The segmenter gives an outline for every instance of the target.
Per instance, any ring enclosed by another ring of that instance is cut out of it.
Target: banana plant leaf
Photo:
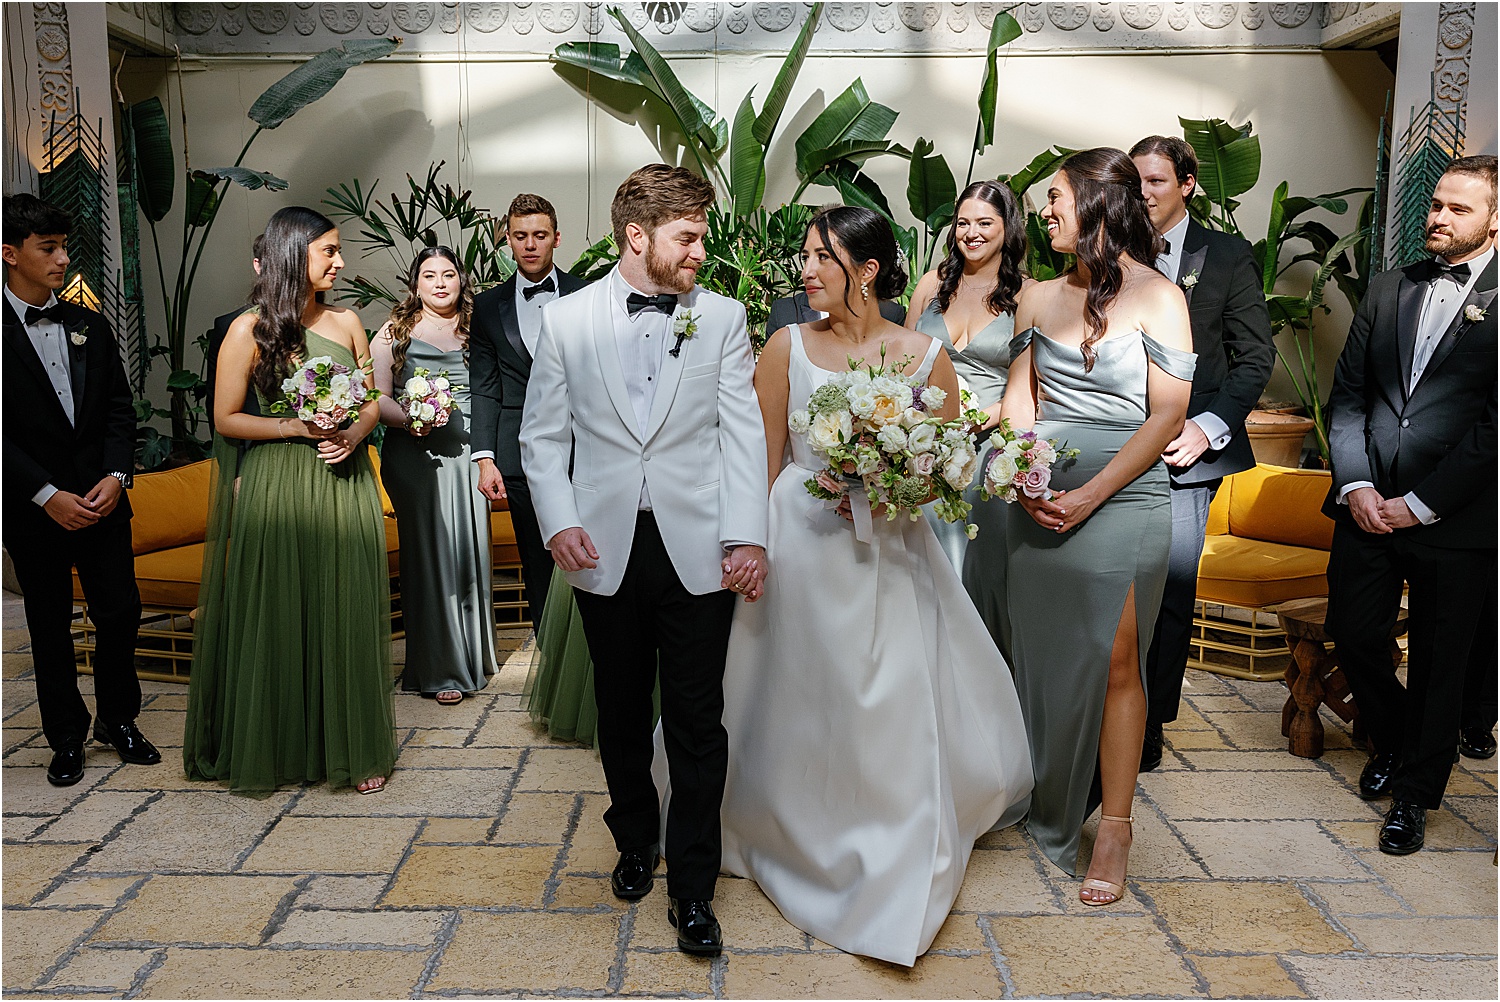
[[[591,42],[572,42],[557,47],[550,58],[552,62],[575,67],[611,79],[649,89],[649,76],[642,61],[633,52],[622,58],[620,45],[613,43]]]
[[[139,203],[142,212],[153,223],[162,221],[171,209],[178,170],[171,145],[170,126],[160,99],[154,96],[129,107],[126,113],[133,138]]]
[[[1252,134],[1252,124],[1247,121],[1243,126],[1235,127],[1220,119],[1198,120],[1179,118],[1186,140],[1193,148],[1199,162],[1198,180],[1210,200],[1221,205],[1228,199],[1248,192],[1258,182],[1261,166],[1261,151],[1259,138]]]
[[[975,141],[975,152],[981,154],[994,140],[995,118],[998,92],[997,53],[999,48],[1020,37],[1023,30],[1012,15],[1006,12],[999,12],[995,16],[987,46],[985,70],[978,98],[979,124]]]
[[[727,125],[716,126],[717,117],[709,107],[688,92],[665,59],[635,28],[619,8],[610,8],[609,12],[627,36],[653,84],[652,90],[667,103],[683,128],[685,136],[696,140],[706,148],[716,153],[728,145]]]
[[[273,191],[285,190],[290,186],[288,182],[267,172],[256,171],[248,168],[233,166],[193,171],[191,176],[194,181],[201,179],[212,183],[222,180],[231,181],[249,190],[256,190],[264,187]]]
[[[872,140],[854,139],[835,143],[828,147],[812,152],[806,162],[811,177],[841,161],[845,161],[861,168],[867,160],[876,155],[891,154],[906,158],[910,157],[911,153],[899,144],[885,140]]]
[[[1035,156],[1025,168],[1013,175],[1002,175],[998,180],[1004,181],[1019,200],[1038,181],[1054,174],[1066,159],[1077,151],[1073,149],[1060,146],[1054,146]]]
[[[1269,294],[1272,292],[1278,272],[1280,248],[1286,223],[1286,209],[1285,204],[1289,185],[1288,181],[1282,181],[1275,190],[1272,197],[1266,240],[1257,244],[1259,251],[1256,257],[1261,269],[1263,293]]]
[[[1312,308],[1305,297],[1285,295],[1269,295],[1266,301],[1273,332],[1279,331],[1288,326],[1305,328],[1310,322]]]
[[[839,143],[854,140],[885,140],[897,117],[897,112],[870,99],[861,79],[857,79],[828,105],[796,140],[796,169],[800,180],[807,181],[816,173],[810,167],[819,152]]]
[[[1341,270],[1347,272],[1351,266],[1346,260],[1346,252],[1369,237],[1369,229],[1361,228],[1343,237],[1329,249],[1320,268],[1314,277],[1307,299],[1312,307],[1322,306],[1324,289],[1331,276]]]
[[[756,141],[764,149],[768,148],[810,46],[813,34],[822,12],[822,4],[814,4],[767,95],[764,107],[754,121],[753,134]]]
[[[829,184],[836,188],[845,204],[861,206],[880,213],[894,222],[894,217],[889,204],[879,186],[875,181],[846,161],[842,161],[833,168],[819,175],[819,183]]]
[[[213,181],[196,175],[189,177],[186,199],[186,213],[189,226],[196,227],[205,226],[215,216],[219,203],[219,198]]]
[[[736,214],[745,215],[759,206],[763,197],[766,182],[765,149],[753,133],[756,117],[752,101],[753,87],[746,94],[736,114],[730,140],[730,196]]]
[[[957,191],[955,178],[944,157],[934,153],[934,144],[919,137],[911,152],[907,193],[908,205],[914,217],[923,222],[930,233],[934,233],[952,219]]]
[[[264,129],[275,129],[303,108],[327,94],[352,67],[390,54],[401,44],[401,38],[392,37],[375,39],[351,39],[339,46],[320,53],[276,82],[257,98],[247,115]]]

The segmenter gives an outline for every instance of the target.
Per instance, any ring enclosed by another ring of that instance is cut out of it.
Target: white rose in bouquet
[[[414,376],[405,383],[405,395],[412,397],[425,397],[431,394],[432,386],[426,378],[419,376]]]
[[[329,388],[332,394],[336,397],[341,397],[349,393],[351,385],[350,375],[339,373],[331,377],[329,384]]]
[[[927,420],[927,416],[920,411],[912,407],[908,407],[903,413],[900,422],[904,429],[909,430],[917,426]]]
[[[907,433],[897,424],[889,424],[882,428],[878,434],[877,439],[884,450],[893,453],[904,451],[907,447]]]
[[[789,413],[788,424],[791,432],[798,435],[806,435],[812,422],[806,410],[798,410]]]
[[[862,420],[870,419],[876,409],[878,401],[877,395],[870,384],[866,383],[862,385],[851,387],[848,394],[849,407],[853,414]]]
[[[451,385],[450,380],[444,376],[439,375],[431,380],[431,384],[434,390],[441,392],[449,389]]]
[[[845,410],[817,415],[812,421],[807,433],[809,444],[815,449],[826,452],[852,437],[853,429],[851,414]]]
[[[432,404],[425,402],[420,403],[419,413],[416,415],[418,419],[424,422],[432,422],[436,416],[436,409]]]
[[[907,435],[907,448],[914,453],[930,452],[934,450],[937,439],[936,429],[929,423],[924,423],[910,430]]]
[[[992,493],[999,493],[1012,483],[1018,471],[1017,465],[1014,458],[1002,451],[994,454],[987,471],[986,486]]]
[[[928,386],[920,393],[920,399],[929,412],[935,411],[943,407],[946,402],[947,394],[942,388],[935,386]]]

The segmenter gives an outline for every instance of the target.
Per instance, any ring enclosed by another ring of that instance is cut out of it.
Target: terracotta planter
[[[1252,410],[1247,418],[1245,426],[1250,440],[1253,453],[1258,463],[1295,469],[1299,466],[1304,440],[1314,428],[1314,421],[1304,417],[1258,410]]]

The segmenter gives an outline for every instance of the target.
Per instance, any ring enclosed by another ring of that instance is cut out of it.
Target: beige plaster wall
[[[422,174],[431,160],[447,159],[447,176],[473,189],[482,204],[500,212],[517,191],[537,190],[559,207],[565,264],[607,229],[609,198],[625,172],[660,157],[656,143],[662,130],[649,114],[603,109],[539,59],[460,62],[397,57],[353,70],[329,96],[258,139],[245,165],[270,171],[292,182],[286,193],[232,191],[225,201],[199,273],[190,328],[206,329],[213,316],[241,303],[249,285],[248,246],[271,212],[285,204],[318,204],[328,186],[357,177],[387,193],[409,173]],[[1314,194],[1373,182],[1377,121],[1393,77],[1371,52],[1264,51],[1199,54],[1059,54],[1014,56],[1001,63],[997,142],[978,160],[975,177],[1014,171],[1049,144],[1126,146],[1148,133],[1177,134],[1177,116],[1253,120],[1264,149],[1262,180],[1237,215],[1244,230],[1263,233],[1269,196],[1279,180],[1289,179],[1293,193]],[[863,56],[815,54],[805,66],[772,151],[767,202],[775,206],[796,188],[791,141],[832,97],[860,75],[873,98],[901,112],[891,137],[909,146],[919,135],[935,141],[962,182],[968,161],[982,61],[974,57],[872,54]],[[244,113],[263,89],[292,67],[290,62],[235,57],[188,62],[181,77],[194,165],[230,164],[254,128]],[[674,66],[689,88],[725,115],[731,115],[749,85],[763,96],[779,66],[779,56],[674,57]],[[156,93],[171,102],[173,129],[180,132],[176,73],[167,61],[130,58],[119,80],[128,101]],[[1325,390],[1349,317],[1342,307],[1319,326],[1320,359]],[[869,168],[904,217],[905,164],[892,159]],[[380,259],[361,260],[350,256],[350,272],[374,273],[390,266]],[[833,199],[832,189],[814,188],[808,200]],[[1340,232],[1352,225],[1352,215],[1330,224]],[[147,239],[142,241],[148,273],[154,268]],[[177,233],[175,214],[161,232]],[[666,159],[678,155],[667,136]]]

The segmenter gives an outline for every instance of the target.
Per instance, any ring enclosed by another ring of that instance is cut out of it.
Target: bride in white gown
[[[802,483],[822,467],[802,437],[788,434],[787,415],[851,358],[896,365],[907,355],[906,371],[948,391],[945,419],[957,415],[957,377],[938,341],[880,319],[876,300],[896,296],[905,285],[889,224],[869,210],[840,206],[820,213],[806,236],[804,276],[811,306],[830,313],[828,320],[776,332],[761,357],[755,378],[771,449],[769,579],[759,602],[738,604],[726,666],[724,723],[730,739],[729,769],[722,813],[725,870],[755,880],[790,923],[843,950],[909,966],[929,947],[959,892],[974,840],[990,829],[1016,822],[1026,810],[1033,780],[1025,729],[1010,672],[925,519],[887,521],[877,514],[869,542],[858,541],[847,511],[827,509],[807,493]]]

